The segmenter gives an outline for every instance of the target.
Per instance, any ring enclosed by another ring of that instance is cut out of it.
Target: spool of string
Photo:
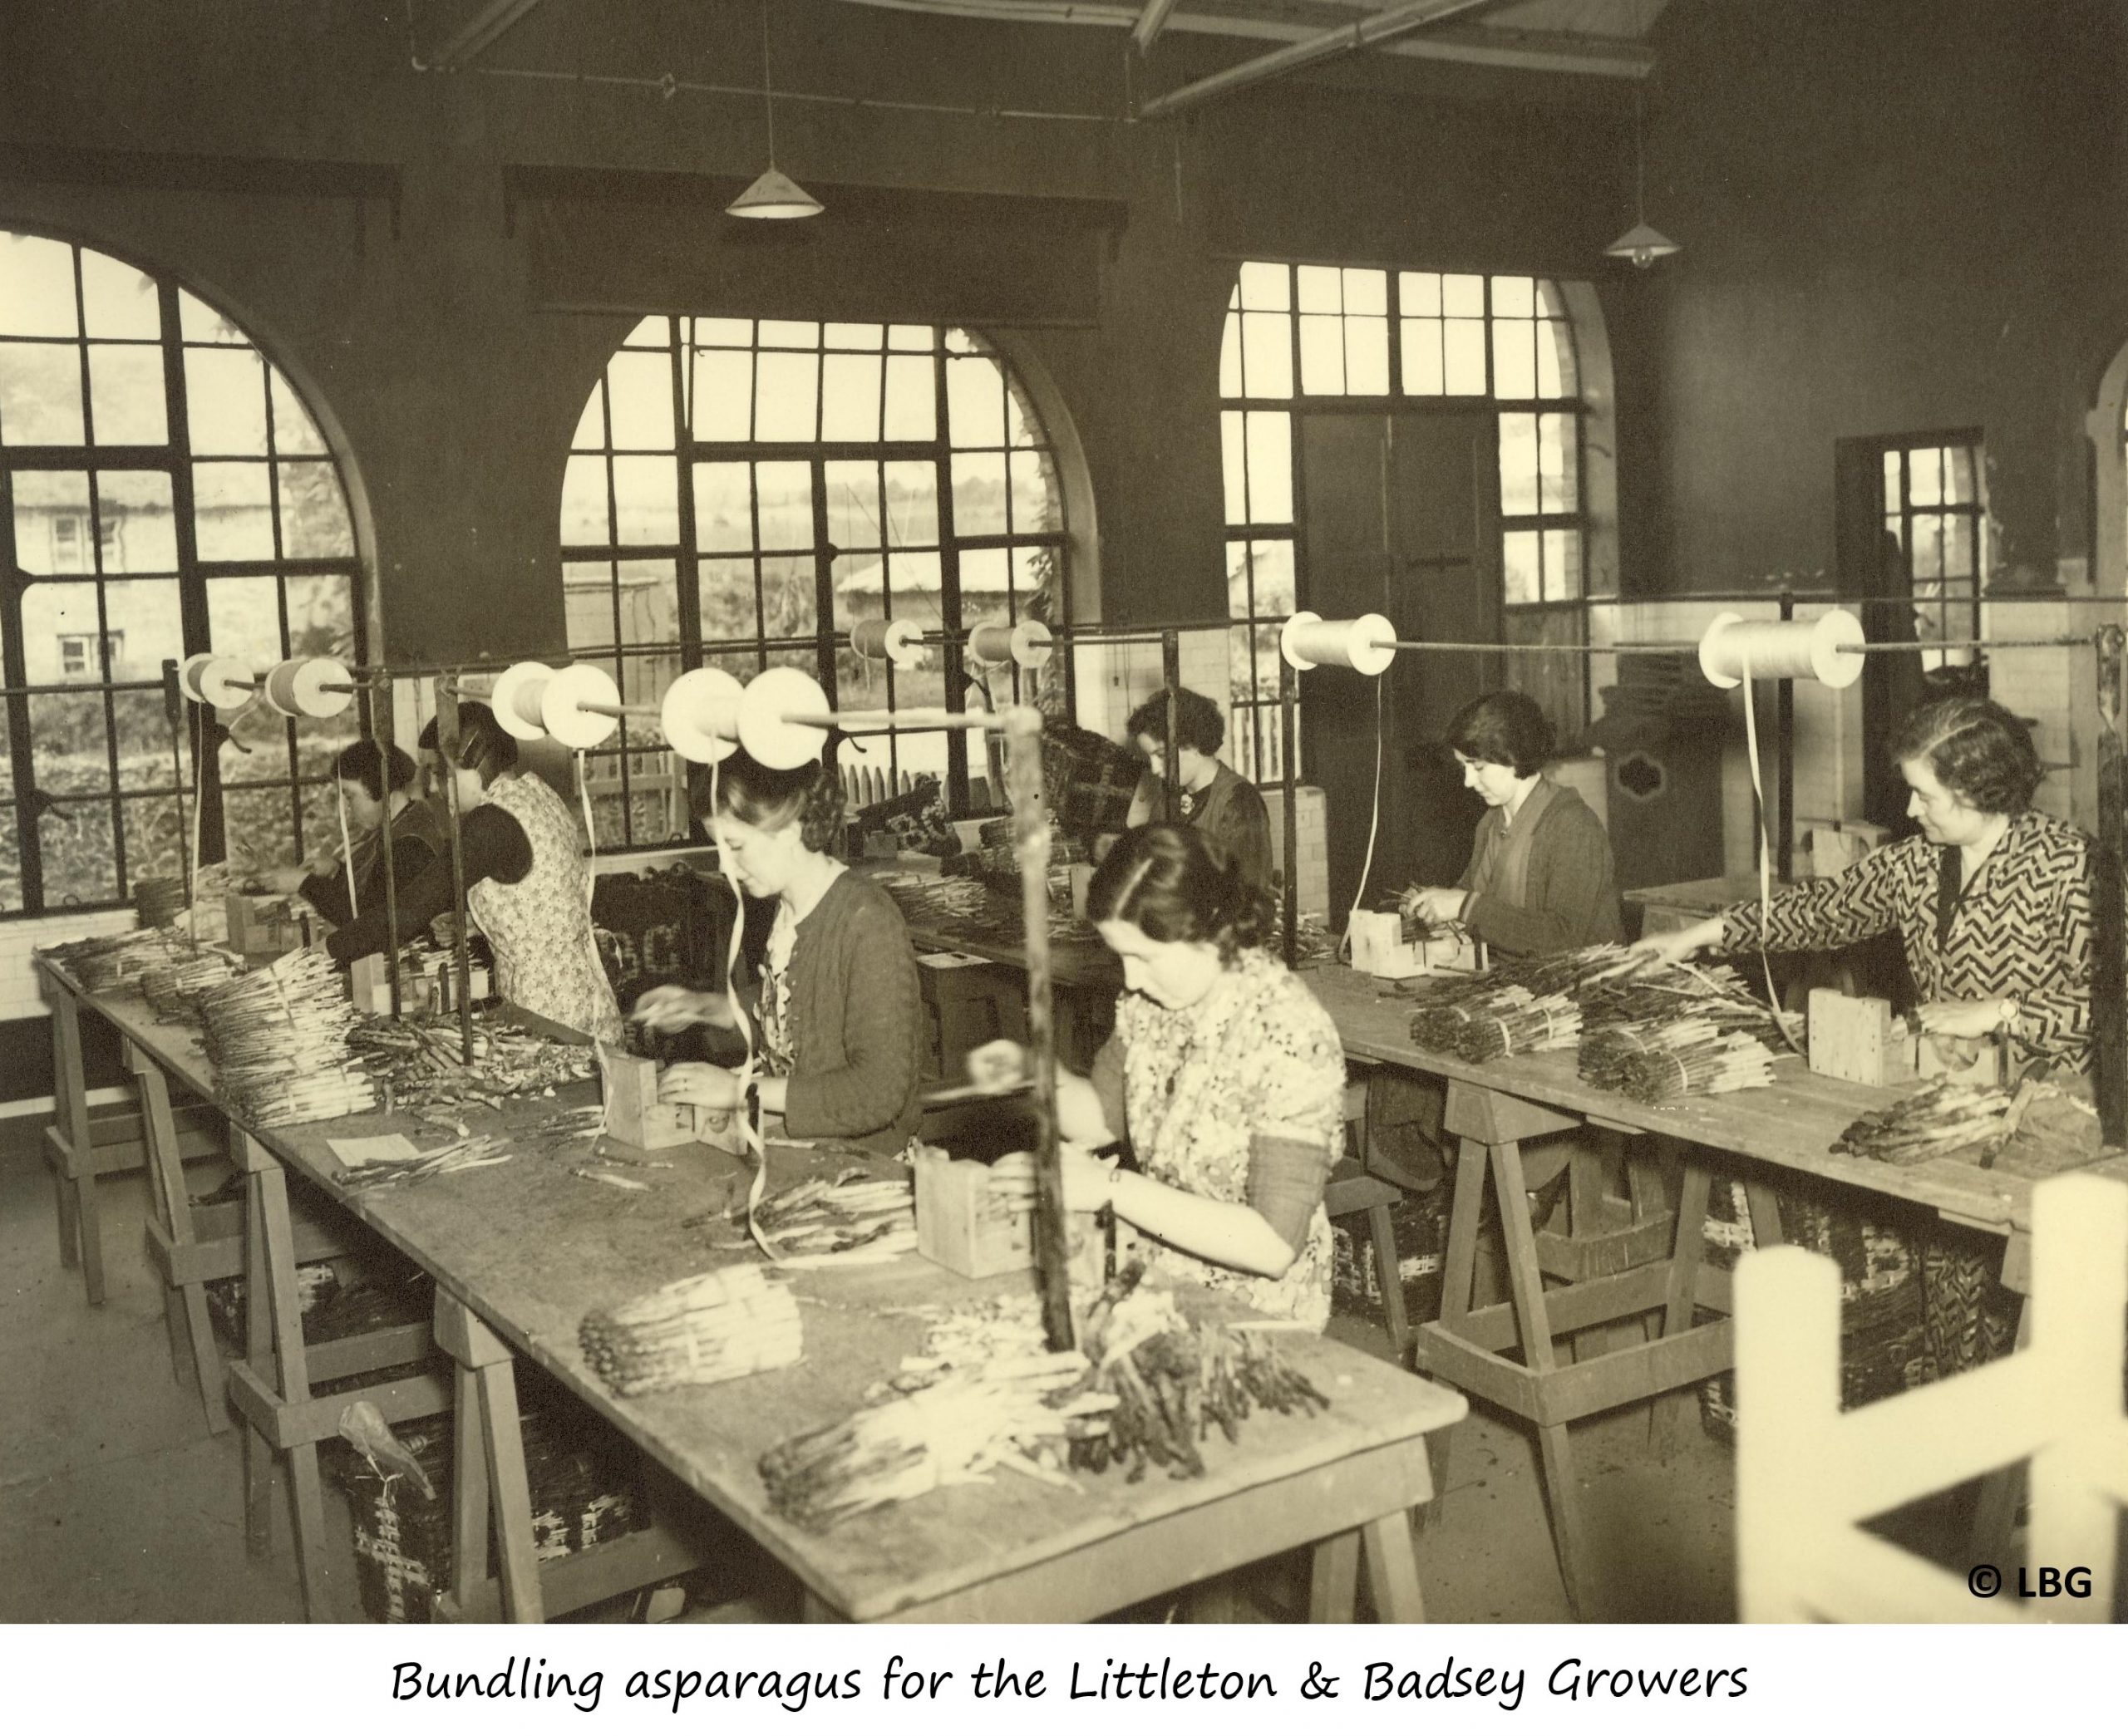
[[[1394,627],[1384,615],[1369,614],[1351,620],[1327,622],[1310,611],[1302,611],[1289,617],[1281,632],[1280,649],[1285,661],[1298,671],[1327,666],[1346,668],[1375,678],[1376,749],[1373,789],[1367,843],[1339,956],[1347,956],[1353,917],[1362,907],[1379,832],[1385,750],[1383,686],[1380,677],[1395,659]],[[1288,873],[1297,871],[1288,863]]]

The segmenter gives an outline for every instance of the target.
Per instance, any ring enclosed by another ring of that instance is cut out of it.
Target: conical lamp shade
[[[1631,260],[1637,267],[1646,268],[1657,259],[1681,253],[1682,247],[1643,221],[1636,224],[1604,249],[1607,255]]]
[[[771,166],[727,208],[727,214],[735,217],[767,219],[796,219],[820,214],[825,207],[783,173]]]

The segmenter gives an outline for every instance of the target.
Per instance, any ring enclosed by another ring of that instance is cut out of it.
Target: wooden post
[[[1785,677],[1777,682],[1777,755],[1776,869],[1780,880],[1785,883],[1793,879],[1795,755],[1794,750],[1794,681]],[[1791,588],[1784,588],[1780,597],[1780,620],[1789,622],[1794,619],[1795,599]]]
[[[2095,966],[2091,984],[2096,1094],[2103,1143],[2114,1148],[2128,1147],[2128,911],[2124,911],[2124,807],[2128,807],[2128,747],[2124,747],[2124,710],[2128,710],[2128,695],[2124,695],[2124,645],[2128,635],[2121,626],[2107,626],[2095,633],[2099,730],[2097,749],[2097,842],[2091,864]]]
[[[466,888],[462,837],[462,819],[456,782],[461,740],[456,680],[440,675],[435,681],[438,749],[442,760],[454,890],[454,963],[463,1061],[469,1068],[474,1060]]]
[[[1296,674],[1282,656],[1279,660],[1279,693],[1281,759],[1283,795],[1282,820],[1283,879],[1282,917],[1283,953],[1288,970],[1295,965],[1298,948],[1298,830],[1297,799],[1298,779],[1296,765]]]
[[[184,848],[180,866],[181,879],[189,919],[193,896],[192,863],[189,843],[191,834],[185,819],[186,803],[184,790],[184,743],[181,725],[184,715],[184,702],[178,680],[179,664],[175,658],[165,658],[162,664],[163,696],[173,761],[173,786],[177,808],[179,839]]]
[[[371,701],[371,735],[379,750],[384,797],[379,824],[379,848],[384,881],[387,932],[384,947],[391,1016],[397,1020],[402,1013],[398,947],[398,892],[392,856],[392,761],[396,733],[395,697],[388,674],[383,676],[377,695]]]
[[[1179,694],[1180,690],[1179,632],[1172,627],[1161,630],[1162,679],[1165,691],[1166,745],[1164,762],[1165,818],[1170,824],[1183,824],[1185,818],[1181,804],[1182,789],[1179,769]]]
[[[1075,1348],[1075,1335],[1070,1306],[1069,1253],[1056,1117],[1056,1049],[1047,881],[1050,845],[1048,820],[1043,807],[1040,756],[1041,717],[1033,708],[1016,706],[1007,717],[1007,776],[1014,817],[1015,847],[1021,876],[1029,987],[1028,1024],[1036,1120],[1033,1247],[1046,1340],[1052,1353]]]

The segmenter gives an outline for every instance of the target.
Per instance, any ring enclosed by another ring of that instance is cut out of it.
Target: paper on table
[[[986,964],[988,961],[977,955],[952,951],[945,951],[919,955],[919,963],[937,968],[955,968]]]
[[[403,1133],[384,1135],[332,1138],[328,1141],[339,1163],[349,1169],[358,1169],[370,1164],[402,1163],[417,1159],[423,1154]]]

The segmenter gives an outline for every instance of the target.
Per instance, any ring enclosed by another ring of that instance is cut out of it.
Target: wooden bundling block
[[[1917,1072],[1914,1040],[1903,1022],[1894,1019],[1889,1002],[1879,997],[1852,997],[1831,989],[1813,989],[1809,1000],[1809,1065],[1814,1072],[1855,1083],[1882,1086],[1911,1082]]]
[[[960,1276],[974,1279],[1032,1268],[1034,1262],[1032,1212],[1010,1210],[992,1196],[988,1187],[988,1169],[983,1163],[950,1159],[943,1151],[927,1149],[914,1163],[918,1251],[922,1257]],[[1105,1244],[1096,1213],[1068,1213],[1066,1231],[1073,1290],[1091,1295],[1103,1285]]]
[[[1485,967],[1482,943],[1462,931],[1447,931],[1424,939],[1406,940],[1404,919],[1398,912],[1357,911],[1352,913],[1348,932],[1353,968],[1389,981],[1446,972],[1471,972]]]
[[[663,1104],[658,1100],[658,1064],[649,1059],[615,1053],[602,1046],[599,1050],[606,1109],[605,1129],[608,1138],[642,1149],[653,1150],[697,1141],[696,1112],[691,1106]]]
[[[372,1014],[389,1014],[392,1010],[390,989],[391,972],[385,954],[372,954],[355,960],[350,967],[351,997],[357,1010]]]
[[[1924,1035],[1915,1039],[1918,1060],[1917,1072],[1920,1079],[1993,1087],[2003,1087],[2007,1075],[2003,1047],[1997,1040],[1983,1041],[1974,1060],[1963,1068],[1947,1065],[1933,1042]]]

